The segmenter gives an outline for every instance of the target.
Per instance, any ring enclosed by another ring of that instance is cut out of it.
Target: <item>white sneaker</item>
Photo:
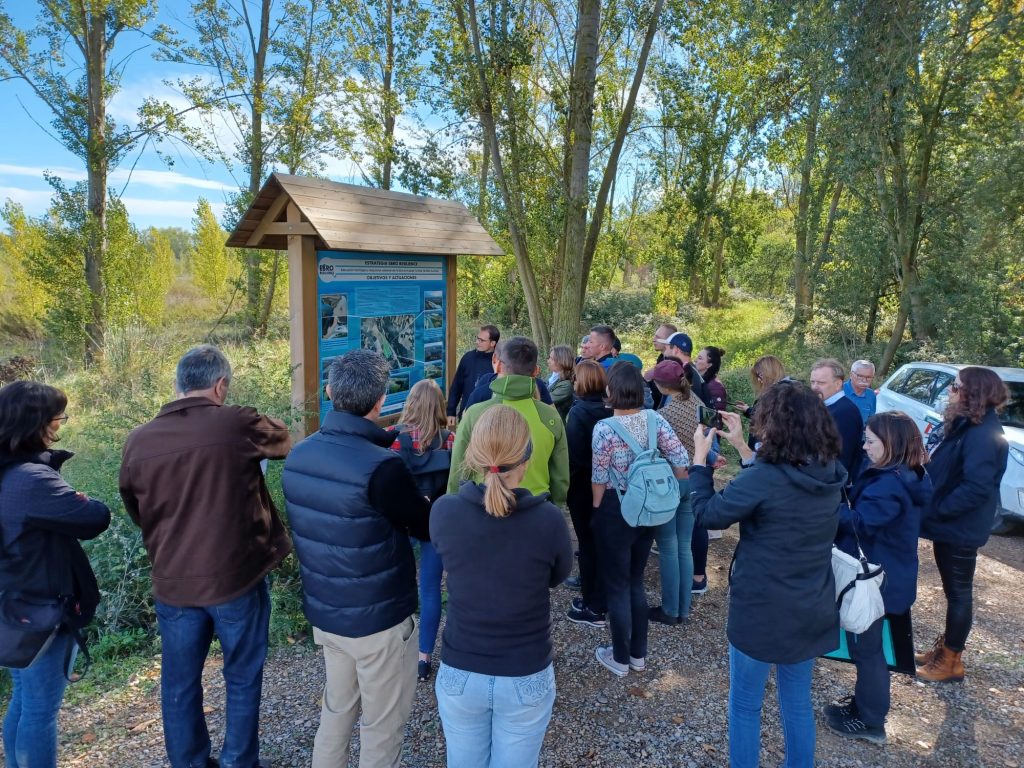
[[[630,656],[628,665],[630,670],[638,672],[641,672],[645,670],[646,666],[645,658],[637,658]]]
[[[614,659],[612,646],[600,646],[595,649],[595,657],[602,665],[618,677],[625,677],[629,671],[629,665],[619,663]]]

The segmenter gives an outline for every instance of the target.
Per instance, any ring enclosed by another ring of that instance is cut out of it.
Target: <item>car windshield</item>
[[[1006,382],[1008,388],[1010,393],[1010,399],[1005,409],[1000,415],[1000,420],[1003,425],[1018,428],[1024,428],[1024,382]]]

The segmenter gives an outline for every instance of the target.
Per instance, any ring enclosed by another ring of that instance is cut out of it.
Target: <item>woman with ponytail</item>
[[[536,766],[555,697],[549,591],[563,582],[572,569],[573,551],[562,512],[549,501],[547,493],[535,496],[521,486],[532,451],[528,423],[510,406],[498,405],[484,411],[474,426],[464,458],[465,469],[473,476],[483,476],[483,482],[463,481],[457,494],[442,496],[433,506],[430,523],[431,541],[446,567],[448,594],[448,616],[442,639],[441,661],[435,687],[446,742],[448,768],[485,768],[489,766]]]

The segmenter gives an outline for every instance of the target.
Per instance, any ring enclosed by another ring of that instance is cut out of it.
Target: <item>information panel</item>
[[[326,394],[327,374],[332,361],[351,349],[366,348],[380,353],[392,368],[382,415],[396,414],[402,410],[409,389],[422,378],[432,378],[445,391],[446,329],[446,265],[444,257],[394,254],[362,254],[334,251],[318,251],[317,256],[317,285],[319,320],[318,356],[321,374],[321,417],[331,406]]]

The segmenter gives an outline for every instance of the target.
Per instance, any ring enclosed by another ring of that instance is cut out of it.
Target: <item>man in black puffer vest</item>
[[[384,358],[368,350],[353,350],[331,364],[327,390],[335,409],[326,414],[319,432],[296,445],[286,461],[282,483],[302,578],[304,612],[314,628],[314,641],[323,647],[327,677],[319,727],[315,738],[312,768],[333,768],[347,763],[350,734],[362,707],[360,765],[381,768],[399,765],[403,733],[415,693],[417,648],[413,615],[417,606],[415,563],[408,536],[429,539],[429,505],[399,455],[389,449],[394,437],[376,425],[388,387],[389,367]]]

